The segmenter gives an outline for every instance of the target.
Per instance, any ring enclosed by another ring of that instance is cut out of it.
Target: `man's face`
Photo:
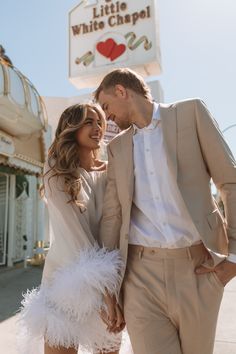
[[[120,92],[116,93],[115,89],[108,92],[101,91],[99,95],[98,101],[105,113],[106,117],[107,120],[111,120],[115,122],[121,130],[127,129],[130,125],[131,123],[129,119],[129,107],[127,100],[124,95],[123,96]]]

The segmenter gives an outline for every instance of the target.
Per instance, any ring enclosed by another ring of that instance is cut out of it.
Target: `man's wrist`
[[[236,254],[229,253],[229,256],[225,259],[228,261],[234,263],[236,263]]]

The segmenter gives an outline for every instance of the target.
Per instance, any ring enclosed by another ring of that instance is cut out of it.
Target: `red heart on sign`
[[[110,58],[111,61],[113,61],[116,59],[124,53],[126,49],[126,47],[124,44],[120,44],[118,45],[112,38],[108,38],[107,40],[103,42],[99,42],[96,47],[99,53],[107,58]]]
[[[110,56],[114,47],[115,45],[116,47],[116,43],[112,38],[108,38],[105,42],[99,42],[96,47],[99,53],[108,58],[110,58]]]
[[[126,49],[126,46],[123,44],[118,45],[116,44],[113,49],[110,56],[110,60],[113,61],[124,53]]]

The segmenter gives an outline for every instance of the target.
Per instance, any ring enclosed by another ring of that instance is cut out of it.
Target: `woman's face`
[[[100,117],[96,111],[91,108],[88,108],[86,117],[83,126],[79,128],[76,134],[76,139],[80,148],[85,148],[90,150],[94,150],[100,148],[100,145],[102,137],[102,121]]]

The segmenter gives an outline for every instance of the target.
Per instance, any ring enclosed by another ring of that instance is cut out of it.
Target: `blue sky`
[[[200,97],[204,100],[219,123],[221,130],[236,122],[236,112],[235,108],[236,94],[236,6],[235,0],[176,0],[157,0],[159,9],[162,61],[163,72],[159,78],[164,91],[165,103],[191,97]],[[2,1],[0,11],[0,42],[5,48],[14,65],[26,75],[34,84],[42,96],[76,96],[79,92],[68,82],[68,11],[78,4],[79,0],[10,0]],[[235,155],[236,153],[236,127],[225,133],[226,138]]]

